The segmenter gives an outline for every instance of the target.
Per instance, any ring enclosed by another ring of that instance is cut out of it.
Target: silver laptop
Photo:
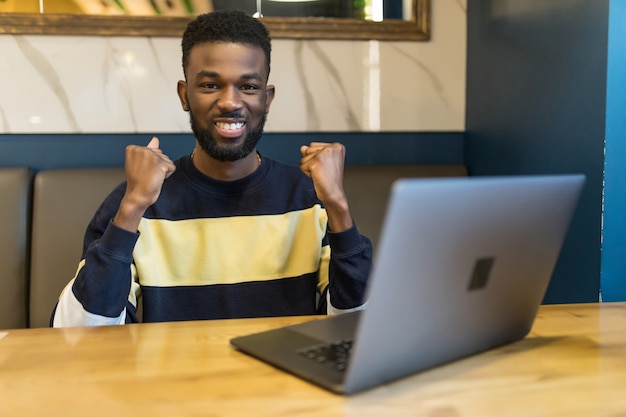
[[[400,179],[393,184],[367,290],[367,303],[364,310],[254,334],[233,338],[230,343],[239,350],[336,393],[351,394],[524,338],[530,330],[550,279],[584,182],[584,175],[550,175],[543,176],[479,177],[436,179]]]

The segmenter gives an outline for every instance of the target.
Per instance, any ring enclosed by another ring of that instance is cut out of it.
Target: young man
[[[144,146],[127,146],[125,168],[126,180],[107,197],[88,226],[77,274],[61,294],[50,323],[56,327],[137,323],[137,303],[141,296],[144,322],[333,313],[353,310],[363,304],[365,284],[371,268],[372,246],[353,224],[342,183],[345,148],[340,144],[312,143],[299,149],[302,155],[300,169],[276,162],[256,150],[276,88],[268,84],[271,44],[267,29],[257,20],[241,12],[228,11],[201,15],[188,25],[182,40],[184,80],[178,82],[178,93],[183,109],[188,112],[197,144],[191,154],[173,162],[160,150],[157,137]]]

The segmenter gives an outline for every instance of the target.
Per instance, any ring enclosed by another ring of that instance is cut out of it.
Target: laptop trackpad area
[[[325,318],[287,327],[292,331],[302,334],[326,343],[332,343],[340,340],[353,339],[355,334],[358,321],[361,311],[331,316]]]

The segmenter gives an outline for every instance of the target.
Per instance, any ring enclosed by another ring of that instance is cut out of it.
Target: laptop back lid
[[[583,175],[553,175],[555,176],[477,177],[446,179],[400,179],[393,184],[368,289],[368,305],[361,315],[343,390],[348,394],[523,338],[529,332],[548,285],[584,182]]]

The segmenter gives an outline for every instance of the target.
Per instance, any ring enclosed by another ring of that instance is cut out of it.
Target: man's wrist
[[[351,214],[348,206],[346,201],[344,204],[334,204],[329,206],[325,205],[326,212],[328,217],[328,224],[331,231],[336,232],[341,232],[347,230],[353,226],[353,222]]]
[[[136,232],[140,222],[147,208],[144,205],[128,202],[125,197],[120,204],[118,211],[113,219],[113,223],[117,226],[131,232]]]

